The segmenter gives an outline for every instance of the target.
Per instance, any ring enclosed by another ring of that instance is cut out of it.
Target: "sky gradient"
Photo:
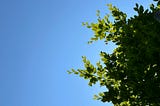
[[[99,52],[104,51],[111,53],[115,46],[111,44],[107,46],[104,45],[103,42],[98,42],[88,45],[87,42],[92,35],[93,35],[92,31],[82,26],[82,22],[96,22],[96,10],[100,10],[102,15],[109,12],[105,4],[111,3],[115,5],[128,14],[128,16],[132,16],[134,13],[132,9],[136,1],[146,6],[153,0],[137,0],[131,1],[123,0],[119,1],[115,0],[68,0],[69,1],[63,0],[1,0],[0,3],[0,106],[112,106],[112,105],[93,100],[93,95],[106,89],[98,87],[98,85],[91,87],[88,86],[86,81],[74,75],[68,75],[66,71],[72,68],[78,69],[83,67],[81,56],[85,56],[95,64],[99,59]]]

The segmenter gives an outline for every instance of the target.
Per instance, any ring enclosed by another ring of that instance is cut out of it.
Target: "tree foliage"
[[[112,54],[107,53],[102,51],[100,54],[101,59],[94,67],[87,58],[83,56],[84,69],[80,69],[76,70],[72,69],[69,73],[77,74],[85,79],[89,80],[89,85],[91,86],[98,82],[100,86],[104,86],[108,89],[104,92],[99,93],[99,95],[95,95],[94,98],[102,101],[103,102],[112,102],[116,106],[160,106],[160,46],[160,13],[159,4],[158,0],[153,0],[158,2],[157,5],[150,4],[150,9],[144,9],[142,5],[135,4],[137,5],[133,9],[138,13],[132,17],[128,18],[126,14],[110,4],[108,6],[114,21],[110,21],[109,14],[101,18],[98,11],[98,22],[89,24],[87,23],[83,23],[94,32],[94,35],[89,42],[90,43],[97,40],[104,40],[106,44],[110,41],[115,43],[117,45]]]

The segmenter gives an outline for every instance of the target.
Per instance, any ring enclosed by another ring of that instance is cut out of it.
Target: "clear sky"
[[[94,64],[99,58],[99,52],[102,50],[107,52],[111,52],[114,47],[113,45],[106,46],[101,42],[94,43],[93,45],[88,45],[87,42],[92,35],[92,33],[88,28],[82,27],[81,23],[87,21],[92,22],[96,22],[96,10],[100,10],[102,15],[109,12],[108,11],[105,4],[111,3],[117,6],[122,10],[128,13],[129,16],[133,15],[133,11],[132,7],[134,6],[135,2],[139,2],[145,5],[153,0],[83,0],[0,0],[0,106],[112,106],[112,105],[93,100],[93,95],[101,91],[98,85],[91,87],[88,86],[86,81],[74,75],[68,75],[67,70],[74,68],[82,68],[83,64],[81,60],[81,56],[87,56]]]

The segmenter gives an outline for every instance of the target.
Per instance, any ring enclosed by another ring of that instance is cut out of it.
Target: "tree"
[[[95,66],[87,59],[83,56],[83,60],[85,68],[76,70],[72,69],[69,73],[77,74],[85,79],[89,80],[89,85],[91,86],[98,82],[102,86],[107,87],[106,92],[99,93],[99,95],[94,95],[95,99],[101,100],[103,102],[112,102],[116,106],[160,106],[160,46],[160,6],[158,0],[153,1],[157,1],[157,5],[151,4],[149,9],[144,10],[143,6],[136,4],[134,10],[139,14],[132,16],[134,17],[127,18],[127,14],[126,14],[110,4],[108,6],[112,16],[114,18],[114,22],[109,20],[109,15],[104,16],[102,19],[98,13],[98,22],[89,24],[88,23],[84,23],[87,27],[94,31],[94,35],[89,42],[90,44],[94,41],[100,40],[104,40],[106,44],[111,41],[117,45],[112,54],[109,54],[105,52],[100,52],[101,59]]]

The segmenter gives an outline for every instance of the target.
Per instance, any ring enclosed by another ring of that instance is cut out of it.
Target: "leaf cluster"
[[[104,18],[98,17],[97,23],[90,23],[92,24],[83,23],[94,32],[94,35],[89,42],[90,43],[97,40],[104,40],[106,44],[110,41],[115,43],[117,46],[112,54],[109,54],[105,52],[100,52],[101,60],[95,66],[88,61],[85,56],[81,58],[83,58],[84,66],[86,68],[76,70],[72,69],[69,73],[77,74],[85,79],[89,80],[89,85],[91,86],[98,82],[102,86],[106,86],[106,91],[94,96],[94,98],[102,101],[103,102],[112,102],[116,106],[156,106],[160,105],[159,101],[160,101],[160,52],[160,24],[157,18],[156,14],[159,10],[159,4],[156,6],[151,3],[150,9],[144,9],[142,5],[136,4],[134,10],[139,14],[127,19],[127,15],[114,6],[110,4],[108,6],[112,16],[114,18],[114,22],[109,20],[109,15],[104,16]]]

